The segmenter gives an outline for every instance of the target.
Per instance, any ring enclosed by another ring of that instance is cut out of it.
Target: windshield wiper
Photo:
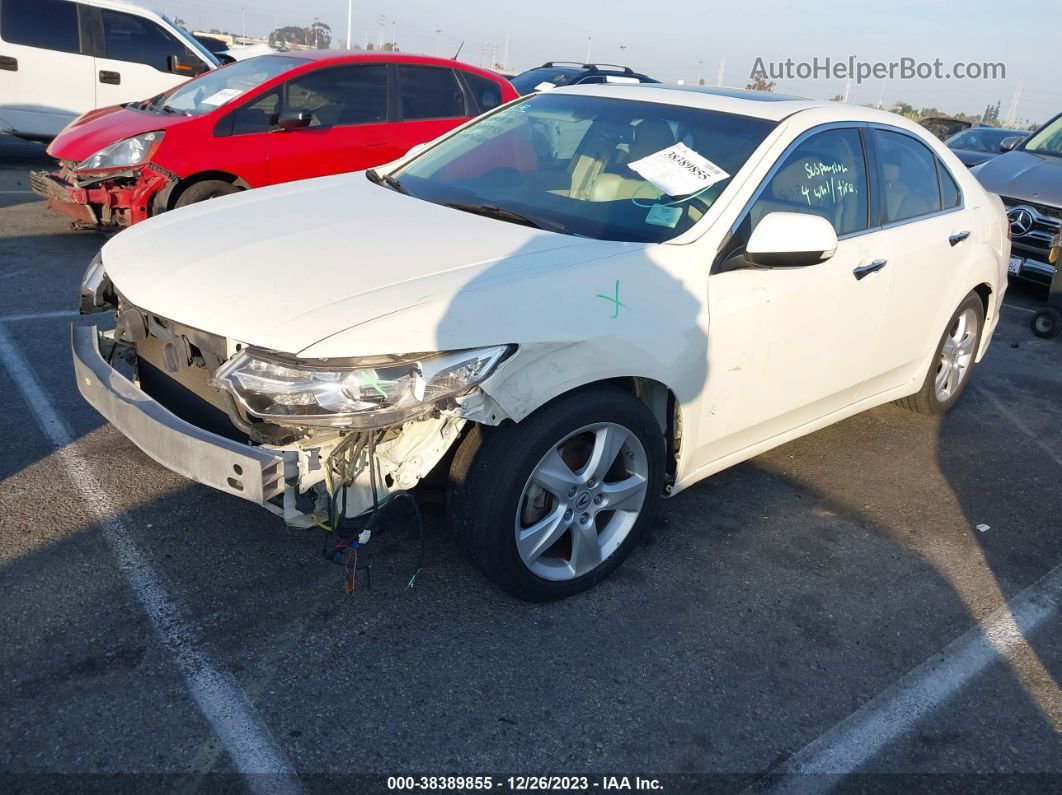
[[[380,184],[385,185],[402,194],[408,194],[408,190],[400,183],[398,179],[389,174],[382,174],[375,169],[368,169],[366,173],[367,178],[375,184]]]
[[[513,210],[486,204],[473,204],[453,202],[444,204],[444,206],[470,213],[540,229],[549,230],[566,233],[566,228],[561,224],[533,218]]]

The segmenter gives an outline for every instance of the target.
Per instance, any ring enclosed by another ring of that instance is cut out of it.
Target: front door
[[[150,98],[188,79],[188,75],[178,75],[170,71],[169,57],[177,55],[198,58],[184,43],[149,17],[106,8],[99,8],[101,44],[95,62],[96,107],[103,107]]]
[[[395,159],[405,151],[396,145],[389,121],[389,71],[386,64],[358,64],[320,69],[294,78],[286,84],[285,112],[304,111],[311,115],[309,127],[295,130],[275,130],[269,134],[267,145],[268,173],[270,184],[366,169]]]
[[[702,467],[851,405],[868,373],[890,284],[887,268],[878,267],[890,257],[887,231],[870,227],[870,186],[859,128],[833,128],[813,134],[794,145],[768,179],[708,280],[709,320],[707,382],[701,398],[700,423],[695,467]],[[725,262],[738,262],[751,232],[762,218],[774,211],[807,212],[827,218],[839,234],[839,245],[833,257],[819,265],[797,268],[740,268],[725,271]]]

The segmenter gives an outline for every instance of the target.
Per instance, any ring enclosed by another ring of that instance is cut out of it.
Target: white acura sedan
[[[651,520],[658,500],[777,445],[889,400],[932,415],[953,407],[988,345],[1004,294],[1010,243],[1003,207],[938,140],[899,116],[858,107],[749,92],[635,85],[562,89],[519,99],[378,170],[299,182],[226,197],[149,220],[110,240],[85,275],[82,311],[117,313],[113,332],[75,325],[71,342],[82,395],[150,457],[192,479],[262,505],[296,526],[324,525],[366,541],[365,522],[434,471],[448,477],[448,521],[481,571],[511,594],[534,600],[572,595],[601,581],[625,559]]]

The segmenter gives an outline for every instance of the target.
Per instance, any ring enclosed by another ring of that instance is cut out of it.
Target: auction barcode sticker
[[[664,193],[671,196],[680,196],[695,193],[729,177],[728,172],[680,142],[672,146],[628,164],[629,167]]]

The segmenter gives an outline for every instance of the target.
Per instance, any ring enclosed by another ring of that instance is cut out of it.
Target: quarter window
[[[956,182],[943,163],[938,160],[937,165],[939,175],[942,209],[949,209],[960,206],[961,201],[961,192]]]
[[[387,67],[383,64],[365,64],[324,69],[293,79],[288,85],[286,109],[311,112],[311,127],[347,126],[385,122],[387,118]]]
[[[1,0],[0,5],[0,32],[7,43],[71,53],[80,53],[80,40],[77,4],[66,0]]]
[[[874,130],[881,172],[880,177],[886,223],[902,221],[941,210],[941,194],[937,174],[937,159],[927,147],[909,135],[881,130]]]
[[[130,14],[101,8],[105,58],[144,64],[163,72],[169,72],[169,57],[179,55],[194,55],[187,47],[151,20]]]
[[[486,78],[464,71],[464,76],[481,111],[489,110],[501,104],[502,100],[502,92],[500,86],[495,82]]]
[[[866,166],[859,132],[854,129],[836,129],[817,133],[797,145],[770,179],[750,211],[751,229],[770,212],[797,212],[818,215],[830,221],[839,236],[868,228],[868,195]]]
[[[400,98],[402,118],[407,121],[421,119],[461,118],[466,116],[464,96],[453,70],[444,68],[400,65],[398,68],[400,73]]]

